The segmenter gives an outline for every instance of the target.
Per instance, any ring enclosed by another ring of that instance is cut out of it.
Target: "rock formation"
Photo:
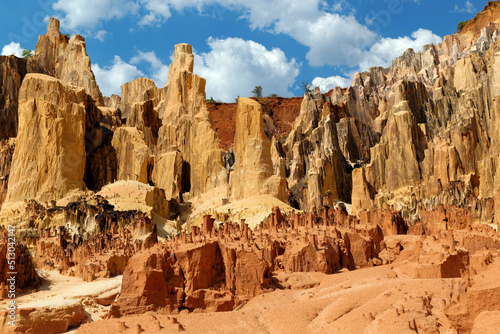
[[[19,132],[13,157],[6,202],[14,202],[29,199],[51,200],[61,198],[73,190],[85,190],[84,180],[86,155],[85,148],[85,127],[89,110],[87,96],[83,88],[78,90],[54,78],[39,74],[29,74],[24,80],[20,92],[19,103]],[[36,139],[39,149],[33,150],[32,141]]]
[[[255,332],[323,332],[376,333],[413,331],[430,333],[485,332],[483,321],[493,323],[498,311],[498,257],[500,249],[500,54],[498,2],[492,2],[458,34],[445,37],[440,45],[425,45],[420,53],[409,48],[387,68],[376,67],[354,75],[352,86],[323,94],[318,88],[299,99],[269,98],[239,98],[237,104],[206,103],[205,80],[193,73],[194,56],[190,44],[176,45],[165,88],[157,88],[152,80],[139,78],[122,86],[122,96],[102,97],[92,72],[82,36],[61,36],[57,19],[50,19],[47,34],[40,37],[33,59],[0,57],[0,202],[5,198],[0,215],[0,224],[16,224],[16,260],[23,269],[18,293],[29,307],[16,310],[20,320],[13,331],[62,331],[81,324],[92,303],[102,306],[107,319],[82,326],[79,332],[204,331],[203,325],[217,319],[222,332],[245,331],[247,325]],[[47,304],[31,304],[26,290],[41,282],[35,269],[99,285],[123,278],[120,289],[85,300],[55,301],[49,312],[41,311]],[[0,260],[0,279],[5,280],[5,263]],[[0,324],[5,325],[7,312],[1,311]],[[200,316],[198,312],[234,311]],[[7,249],[2,237],[0,255]],[[5,283],[0,290],[5,298]]]
[[[91,70],[90,59],[86,53],[86,47],[84,38],[76,34],[70,38],[65,35],[61,35],[59,30],[60,24],[59,20],[50,17],[46,35],[40,35],[33,57],[29,63],[29,72],[42,73],[59,79],[67,83],[84,88],[86,93],[91,96],[97,105],[104,106],[104,101],[102,95],[96,83],[94,75]]]
[[[205,89],[205,79],[193,74],[194,57],[192,53],[192,46],[185,44],[180,44],[175,47],[173,61],[169,68],[169,73],[167,81],[165,99],[160,102],[157,108],[162,123],[159,132],[156,160],[160,160],[163,154],[179,151],[182,155],[183,163],[183,171],[189,181],[184,183],[181,192],[186,192],[193,196],[197,196],[217,187],[227,185],[227,174],[223,164],[220,142],[212,127],[206,102]],[[175,183],[177,176],[164,168],[170,166],[158,165],[160,172],[154,172],[159,178],[152,178],[155,183],[170,184]]]
[[[361,226],[358,222],[351,220],[346,212],[341,210],[334,213],[325,212],[322,216],[297,214],[282,215],[279,209],[275,208],[269,219],[261,224],[260,229],[252,232],[243,220],[240,224],[225,223],[216,227],[212,218],[205,216],[202,228],[192,226],[191,233],[184,232],[170,241],[156,246],[131,258],[124,273],[122,293],[110,310],[109,316],[118,317],[130,314],[138,314],[151,310],[161,310],[168,313],[175,313],[183,309],[201,309],[207,311],[228,311],[273,287],[271,272],[314,272],[333,273],[342,268],[355,269],[382,263],[377,257],[383,237],[381,229],[376,225]]]
[[[279,199],[285,201],[286,182],[283,175],[273,175],[273,162],[271,158],[271,142],[264,131],[263,120],[263,116],[260,104],[253,100],[245,98],[239,98],[236,120],[236,128],[234,154],[235,158],[234,172],[231,176],[231,196],[237,199],[246,198],[260,194],[267,193],[272,195]]]
[[[129,127],[119,127],[114,133],[112,143],[117,155],[117,164],[118,168],[117,175],[118,180],[134,180],[147,183],[150,178],[148,176],[148,169],[150,152],[146,144],[142,133],[135,128]]]
[[[13,56],[0,56],[0,139],[6,139],[16,137],[18,124],[18,113],[17,115],[18,105],[19,91],[22,82],[27,71],[27,65],[26,60],[17,58]]]

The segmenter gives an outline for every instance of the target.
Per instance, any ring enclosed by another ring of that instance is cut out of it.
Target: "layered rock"
[[[21,88],[19,102],[19,132],[13,158],[6,201],[11,202],[22,201],[26,199],[35,199],[50,200],[65,197],[71,190],[82,190],[86,189],[84,181],[86,154],[85,149],[85,128],[88,116],[89,102],[83,88],[77,89],[49,76],[38,74],[29,74],[25,79]],[[32,140],[36,140],[39,149],[33,151]]]
[[[14,56],[0,56],[0,135],[0,139],[8,139],[17,135],[18,121],[18,103],[19,91],[23,79],[27,72],[27,64],[25,59],[19,59]]]
[[[114,131],[112,145],[116,152],[117,158],[117,167],[118,165],[117,176],[118,180],[135,180],[140,182],[147,183],[150,179],[148,171],[148,167],[150,164],[150,151],[143,137],[143,134],[135,128],[127,127],[120,127]]]
[[[260,104],[253,100],[245,98],[239,98],[236,120],[236,128],[234,154],[235,158],[234,172],[231,176],[231,196],[237,199],[242,199],[261,194],[270,194],[284,201],[286,197],[286,182],[283,175],[274,175],[273,162],[271,156],[271,142],[264,131],[263,116]]]
[[[13,137],[12,139],[3,141],[0,144],[0,204],[4,202],[7,192],[8,188],[8,184],[11,166],[15,145],[15,140]]]
[[[301,111],[295,123],[295,127],[290,133],[283,147],[288,179],[288,185],[300,204],[300,208],[307,211],[313,211],[322,209],[324,205],[331,207],[338,201],[350,201],[351,193],[351,177],[349,173],[349,167],[340,147],[334,114],[327,113],[322,117],[323,97],[318,91],[313,95],[306,93],[301,107]]]
[[[212,126],[206,102],[205,89],[205,79],[193,74],[194,57],[192,53],[192,46],[185,44],[180,44],[175,47],[173,61],[169,68],[165,99],[160,102],[157,108],[162,124],[159,130],[156,161],[163,154],[177,151],[181,152],[183,161],[188,176],[183,192],[187,192],[192,196],[197,196],[217,187],[227,185],[227,174],[223,164],[222,153],[219,140]],[[165,180],[157,179],[153,182],[168,184],[175,182],[176,175],[162,172],[158,174]]]
[[[67,83],[84,88],[86,93],[91,96],[97,105],[102,106],[104,105],[103,97],[95,80],[95,77],[91,69],[90,59],[87,54],[85,40],[82,36],[76,35],[69,38],[65,35],[61,35],[59,30],[60,24],[59,20],[50,17],[46,35],[40,35],[34,54],[29,63],[29,72],[42,73],[59,79]]]

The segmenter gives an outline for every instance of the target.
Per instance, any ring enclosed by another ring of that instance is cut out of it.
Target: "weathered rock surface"
[[[70,329],[78,326],[84,322],[86,318],[85,310],[83,306],[79,301],[74,300],[72,301],[59,301],[58,303],[50,302],[52,303],[35,302],[31,304],[24,305],[16,310],[16,322],[15,326],[7,325],[8,320],[6,311],[0,312],[0,323],[5,333],[27,333],[32,332],[36,333],[49,334],[63,333]]]
[[[8,184],[11,166],[15,145],[15,139],[13,138],[9,140],[5,140],[0,143],[0,204],[4,202],[7,192],[8,188]]]
[[[89,106],[87,96],[83,89],[75,89],[59,80],[45,75],[37,74],[29,74],[23,82],[20,93],[19,118],[19,132],[13,157],[6,202],[14,202],[29,199],[51,200],[61,198],[73,190],[85,190],[84,180],[86,155],[85,148],[85,128]],[[39,149],[33,150],[32,140],[36,140]]]
[[[223,163],[220,141],[212,127],[206,102],[205,89],[205,79],[193,74],[194,57],[192,53],[192,47],[187,44],[180,44],[175,47],[173,61],[169,68],[169,73],[167,81],[165,99],[160,102],[157,108],[162,124],[158,133],[157,160],[163,154],[177,151],[181,152],[184,165],[183,169],[189,177],[182,191],[190,194],[191,197],[200,195],[219,186],[227,186],[227,173]],[[155,183],[171,184],[175,182],[176,176],[161,170],[159,176],[166,179],[156,179]]]
[[[201,330],[189,320],[196,311],[229,311],[244,305],[243,311],[230,312],[255,326],[251,330],[281,332],[339,332],[456,332],[481,331],[481,320],[490,321],[498,310],[497,283],[487,280],[494,276],[499,249],[500,176],[500,48],[497,3],[492,3],[460,34],[445,37],[442,44],[424,46],[421,52],[407,50],[388,67],[355,74],[352,86],[322,94],[318,89],[305,95],[299,108],[296,99],[285,104],[293,109],[287,117],[274,115],[286,111],[272,107],[281,100],[239,98],[238,106],[232,104],[228,121],[223,123],[217,109],[206,106],[205,80],[193,74],[194,57],[191,45],[177,44],[165,88],[157,88],[151,80],[140,78],[122,86],[122,97],[100,98],[81,36],[61,37],[57,20],[50,20],[47,35],[41,36],[34,57],[26,64],[26,71],[47,73],[23,75],[23,62],[10,57],[0,60],[0,78],[9,91],[0,91],[0,127],[11,135],[17,121],[9,115],[19,108],[18,137],[0,144],[0,197],[8,184],[6,204],[11,210],[2,222],[16,221],[20,236],[34,256],[35,265],[91,281],[124,274],[121,296],[114,302],[115,293],[100,302],[111,306],[110,317],[124,317],[113,331]],[[157,317],[142,327],[130,325],[129,316],[150,311],[170,315],[169,324]],[[269,293],[277,298],[265,312],[257,307]],[[294,295],[285,289],[312,289]],[[202,319],[224,319],[224,315],[210,315]],[[32,150],[34,137],[41,149]],[[231,331],[243,327],[233,321]],[[178,323],[171,319],[185,319],[188,325]],[[20,84],[19,107],[15,97]],[[319,274],[336,274],[326,280]]]
[[[184,231],[181,235],[133,257],[125,270],[121,295],[110,310],[110,317],[118,317],[130,314],[138,314],[152,310],[170,313],[176,313],[182,310],[228,311],[262,293],[273,288],[271,272],[281,271],[290,272],[314,272],[333,273],[342,268],[352,269],[373,266],[377,259],[383,237],[381,229],[377,226],[357,226],[345,212],[325,213],[321,216],[297,214],[282,215],[279,209],[275,208],[269,219],[262,223],[259,230],[252,232],[242,219],[241,225],[226,223],[216,228],[213,218],[206,216],[202,227],[192,227],[189,235]]]
[[[286,186],[285,175],[274,175],[273,162],[271,158],[271,142],[264,131],[263,118],[262,110],[260,104],[253,100],[245,98],[239,98],[236,119],[236,128],[234,154],[235,158],[234,172],[231,176],[231,196],[237,199],[241,199],[261,194],[270,194],[281,200],[285,200],[286,196],[285,192]]]
[[[35,265],[27,247],[16,240],[17,236],[15,233],[11,233],[2,227],[0,231],[0,299],[7,298],[9,291],[15,293],[28,288],[36,288],[41,284],[41,279],[35,269]],[[15,282],[7,280],[15,276]],[[14,287],[13,292],[10,288],[10,282]],[[15,275],[11,275],[12,271],[16,273]]]
[[[19,91],[23,79],[27,72],[27,64],[25,59],[20,59],[13,56],[0,56],[0,139],[7,139],[12,137],[16,137],[18,125],[18,103]]]
[[[84,38],[76,34],[70,38],[64,35],[61,35],[59,30],[60,24],[59,20],[50,17],[46,35],[40,35],[33,57],[29,62],[29,72],[40,73],[48,75],[59,79],[69,84],[85,88],[86,93],[91,96],[97,105],[102,106],[104,105],[103,97],[95,80],[95,77],[91,69],[90,59],[86,53],[86,47]]]
[[[150,151],[144,139],[143,134],[135,128],[129,127],[120,127],[114,131],[112,145],[116,152],[117,158],[117,164],[118,168],[117,175],[118,180],[134,180],[145,183],[149,181],[148,167],[150,164]]]

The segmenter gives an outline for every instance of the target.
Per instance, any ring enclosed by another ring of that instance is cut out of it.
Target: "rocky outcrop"
[[[151,110],[157,106],[159,102],[165,98],[165,89],[161,88],[157,88],[153,80],[141,77],[130,82],[126,83],[121,86],[121,98],[119,104],[123,117],[127,119],[127,126],[134,126],[136,125],[131,123],[137,123],[138,119],[141,115],[137,114],[134,110],[148,101],[153,104]]]
[[[47,208],[34,201],[30,202],[23,217],[18,224],[18,228],[23,230],[20,236],[25,243],[34,247],[36,267],[51,270],[55,269],[67,275],[79,277],[86,281],[92,281],[98,278],[112,277],[123,273],[130,257],[142,249],[148,248],[157,242],[157,226],[145,213],[134,210],[124,211],[114,210],[114,206],[100,196],[95,196],[87,200],[83,198],[77,202],[72,202],[64,207]],[[160,210],[156,213],[163,214]],[[27,225],[32,229],[26,229]]]
[[[19,91],[23,79],[27,72],[27,64],[25,59],[20,59],[13,56],[0,56],[0,139],[7,139],[12,137],[16,137],[18,125],[18,103]]]
[[[334,114],[326,113],[323,118],[322,110],[324,103],[324,98],[318,91],[313,95],[306,93],[301,107],[301,111],[295,123],[295,127],[290,133],[283,147],[286,164],[288,186],[300,204],[300,208],[307,211],[321,210],[325,205],[331,208],[338,201],[345,201],[350,202],[352,180],[349,174],[350,168],[343,154],[340,146]]]
[[[39,302],[35,302],[23,305],[15,311],[16,321],[14,326],[8,324],[9,320],[7,314],[8,310],[0,313],[0,325],[4,333],[8,333],[33,332],[44,334],[49,334],[64,333],[69,329],[78,326],[84,322],[86,318],[85,310],[83,306],[79,301],[59,299],[56,302],[52,301],[50,303]]]
[[[182,183],[185,179],[189,180],[190,172],[186,167],[189,166],[184,161],[181,152],[177,151],[165,153],[156,156],[155,163],[152,176],[152,180],[156,186],[164,190],[168,200],[173,198],[179,200],[183,192],[189,191],[189,182]]]
[[[104,105],[103,97],[95,80],[95,77],[91,69],[90,59],[87,54],[85,41],[82,36],[75,35],[70,38],[65,35],[61,35],[59,30],[60,24],[59,20],[50,17],[46,35],[40,35],[32,60],[30,59],[28,67],[30,72],[45,74],[59,79],[69,84],[76,86],[83,87],[86,93],[91,96],[97,105],[102,106]]]
[[[205,216],[202,227],[192,227],[189,234],[184,232],[168,241],[136,255],[130,260],[124,273],[121,295],[112,306],[109,317],[118,317],[130,314],[138,314],[151,310],[169,313],[176,313],[183,310],[228,311],[260,294],[277,287],[272,284],[271,272],[311,272],[334,273],[343,268],[355,269],[382,264],[378,257],[383,237],[382,230],[375,224],[361,225],[344,211],[325,212],[321,215],[294,213],[283,215],[278,208],[274,208],[270,218],[261,223],[258,230],[252,231],[243,220],[238,224],[224,223],[217,227],[209,216]]]
[[[38,74],[29,74],[25,79],[21,88],[19,102],[19,130],[10,173],[6,202],[22,201],[28,199],[52,200],[64,197],[72,190],[82,190],[86,189],[84,181],[86,154],[85,149],[85,129],[89,107],[89,102],[83,88],[77,89],[49,76]],[[32,141],[36,139],[39,149],[33,151]]]
[[[130,127],[120,127],[114,131],[112,145],[116,152],[117,158],[117,164],[118,168],[117,175],[118,180],[135,180],[140,182],[147,183],[150,179],[148,167],[150,166],[150,151],[144,140],[143,135],[138,129]]]
[[[2,227],[0,230],[0,288],[0,299],[7,298],[9,293],[19,291],[30,288],[36,288],[41,284],[41,279],[35,269],[35,265],[28,248],[26,245],[18,241],[15,232],[9,231]],[[14,276],[14,281],[10,280]]]
[[[205,79],[193,74],[194,57],[192,53],[192,46],[185,44],[180,44],[175,47],[173,61],[169,68],[169,73],[166,88],[165,99],[160,102],[157,108],[162,124],[159,130],[156,161],[164,154],[177,151],[181,152],[186,171],[189,177],[182,191],[187,193],[191,196],[197,196],[217,187],[222,186],[227,186],[227,173],[224,167],[220,142],[212,126],[206,102],[205,89]],[[166,177],[166,179],[156,181],[166,184],[172,184],[171,173],[160,177]]]
[[[7,192],[8,188],[8,184],[11,166],[13,154],[14,154],[15,143],[15,139],[14,138],[0,142],[0,204],[4,202]]]
[[[283,175],[274,175],[273,162],[271,158],[271,142],[264,131],[263,120],[263,116],[260,104],[253,100],[245,98],[239,98],[236,120],[236,128],[234,154],[235,158],[234,171],[231,175],[231,196],[236,199],[242,199],[261,194],[270,194],[284,201],[286,197],[286,182]]]

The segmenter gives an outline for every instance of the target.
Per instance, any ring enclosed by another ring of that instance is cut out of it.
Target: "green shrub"
[[[457,32],[461,32],[462,30],[468,22],[469,21],[462,21],[464,22],[460,22],[457,27]]]
[[[33,54],[32,50],[24,49],[22,52],[22,57],[25,58],[30,58],[34,55]]]
[[[254,97],[261,98],[262,96],[262,86],[255,86],[254,90],[252,92],[254,96]]]

